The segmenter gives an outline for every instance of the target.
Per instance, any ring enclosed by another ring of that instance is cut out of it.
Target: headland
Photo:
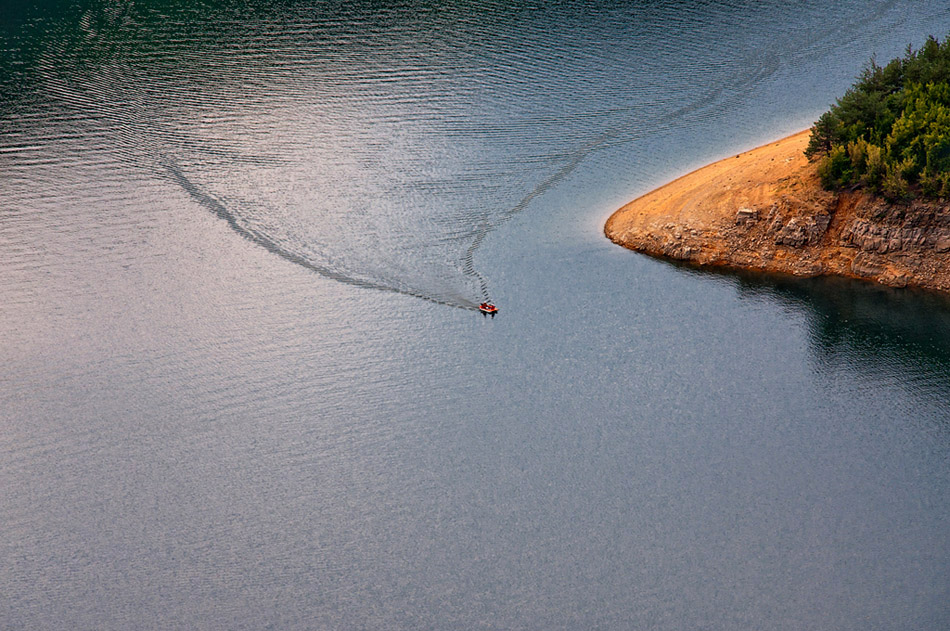
[[[799,276],[836,275],[865,279],[892,286],[914,286],[950,293],[950,203],[946,199],[893,203],[858,189],[835,193],[821,188],[816,166],[803,155],[809,136],[808,130],[719,161],[679,178],[623,206],[610,217],[605,226],[605,235],[619,245],[651,255],[706,266],[738,268]]]

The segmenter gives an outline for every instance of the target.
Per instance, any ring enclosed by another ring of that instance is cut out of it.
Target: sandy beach
[[[605,224],[605,233],[613,242],[643,253],[704,265],[723,266],[805,276],[832,274],[861,278],[894,286],[916,286],[950,292],[950,209],[944,200],[895,205],[857,190],[834,194],[821,188],[815,166],[804,155],[810,132],[806,130],[700,168],[630,202],[614,213]]]

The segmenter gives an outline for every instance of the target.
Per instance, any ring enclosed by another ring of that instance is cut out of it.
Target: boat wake
[[[437,295],[430,292],[422,292],[408,286],[399,286],[395,284],[383,284],[372,278],[363,278],[326,265],[322,265],[306,255],[295,252],[283,246],[268,235],[248,225],[217,198],[202,189],[185,175],[179,167],[169,162],[161,164],[169,179],[190,195],[195,202],[226,222],[231,229],[245,239],[288,261],[336,281],[363,288],[396,292],[449,306],[467,309],[477,309],[478,305],[471,300],[458,296]]]
[[[613,50],[592,51],[580,40],[546,22],[518,22],[515,33],[461,6],[428,17],[427,31],[447,33],[445,41],[420,43],[412,30],[394,34],[386,18],[364,8],[332,21],[290,13],[241,17],[243,27],[210,38],[191,38],[185,24],[235,16],[186,14],[168,20],[131,6],[106,2],[76,14],[58,46],[39,56],[48,94],[108,138],[117,159],[148,170],[185,191],[197,205],[223,220],[235,233],[287,261],[334,280],[359,287],[395,292],[472,311],[491,298],[490,284],[477,259],[489,235],[567,179],[596,153],[671,133],[678,127],[708,119],[730,108],[790,63],[785,46],[752,48],[743,58],[724,50],[720,67],[705,70],[706,91],[689,81],[697,73],[684,52],[709,45],[701,29],[687,40],[671,40],[665,24],[643,23],[641,35],[661,34],[634,59],[613,56]],[[648,66],[642,75],[653,81],[616,86],[634,60]],[[682,18],[705,26],[709,9],[690,9]],[[809,50],[832,44],[835,32],[812,35]],[[676,53],[681,62],[660,72],[654,67]],[[360,24],[360,37],[352,37],[353,24]],[[459,46],[470,38],[482,46]]]

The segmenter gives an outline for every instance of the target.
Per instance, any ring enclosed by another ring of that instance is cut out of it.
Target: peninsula
[[[703,265],[738,268],[806,276],[830,274],[862,278],[893,286],[916,286],[950,293],[950,204],[945,200],[918,200],[898,205],[861,190],[833,192],[823,189],[815,165],[803,154],[810,138],[807,130],[747,152],[715,162],[663,186],[623,206],[610,217],[605,226],[606,236],[620,245],[646,254]]]
[[[872,58],[852,87],[809,130],[708,165],[631,202],[612,215],[604,228],[607,236],[619,244],[645,253],[693,263],[810,276],[829,274],[861,278],[893,286],[916,286],[950,293],[950,135],[950,36],[942,43],[931,36],[919,51],[908,48],[906,55],[880,67]]]

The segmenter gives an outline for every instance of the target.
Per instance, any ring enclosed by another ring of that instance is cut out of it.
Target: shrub
[[[854,171],[851,161],[848,156],[845,147],[841,145],[836,145],[822,160],[819,164],[818,169],[818,173],[822,184],[826,189],[831,189],[843,186],[850,182]]]
[[[882,192],[887,199],[894,201],[902,201],[910,198],[910,190],[908,182],[898,165],[888,165],[882,183]]]
[[[860,138],[855,141],[848,142],[847,147],[847,151],[852,166],[856,175],[865,173],[869,143],[862,138]]]
[[[928,197],[936,197],[940,195],[942,188],[942,184],[939,175],[932,172],[929,168],[925,167],[921,172],[919,180],[922,194]]]
[[[878,192],[886,170],[882,148],[876,145],[867,144],[867,156],[865,166],[864,180],[869,187]]]
[[[927,167],[921,172],[920,179],[921,192],[928,197],[950,197],[950,172],[945,172],[933,173]]]

